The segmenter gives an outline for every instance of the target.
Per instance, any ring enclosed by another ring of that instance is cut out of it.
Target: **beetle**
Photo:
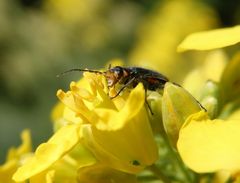
[[[109,98],[111,98],[111,99],[115,98],[120,95],[121,92],[126,88],[135,88],[140,81],[143,85],[145,90],[145,101],[152,115],[153,113],[148,103],[146,98],[146,94],[147,90],[155,91],[164,88],[165,83],[169,81],[167,77],[155,71],[148,69],[140,67],[128,67],[116,66],[111,68],[111,64],[108,69],[105,71],[101,71],[86,69],[71,69],[64,72],[59,75],[57,75],[58,77],[69,72],[76,71],[82,71],[94,73],[98,74],[102,74],[106,79],[108,88],[116,87],[114,86],[117,84],[123,85],[122,86],[115,96]]]
[[[64,72],[59,75],[58,76],[74,71],[82,71],[94,73],[103,75],[106,79],[108,88],[113,88],[117,84],[123,85],[122,86],[115,96],[109,98],[111,98],[111,99],[115,98],[120,95],[122,91],[126,88],[135,88],[140,81],[143,85],[145,90],[145,101],[152,115],[153,115],[153,113],[149,104],[146,97],[147,90],[153,91],[162,90],[164,87],[165,83],[169,81],[167,77],[155,71],[148,69],[140,67],[128,67],[116,66],[111,68],[111,64],[108,69],[105,71],[101,71],[85,69],[71,69]],[[204,107],[197,101],[202,108],[204,109]],[[175,83],[173,84],[175,84],[181,87],[181,86]]]
[[[104,76],[106,77],[108,85],[109,88],[114,87],[117,83],[124,86],[119,90],[115,96],[114,96],[110,98],[114,98],[118,96],[126,87],[131,88],[135,88],[140,81],[143,85],[146,92],[148,90],[155,91],[159,89],[163,89],[163,88],[165,84],[168,80],[168,78],[161,74],[155,71],[139,67],[125,67],[118,66],[111,68],[104,72]]]

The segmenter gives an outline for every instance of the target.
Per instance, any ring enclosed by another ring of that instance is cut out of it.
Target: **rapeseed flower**
[[[60,90],[57,94],[61,101],[77,115],[82,119],[84,124],[81,125],[81,130],[80,135],[83,142],[94,154],[98,160],[107,164],[111,167],[120,170],[132,173],[138,172],[148,165],[150,165],[157,159],[157,150],[156,146],[148,119],[148,114],[144,105],[144,90],[141,84],[134,89],[125,100],[121,97],[115,100],[111,100],[108,95],[104,91],[104,86],[102,82],[103,76],[96,76],[85,72],[85,76],[89,81],[92,93],[87,92],[87,90],[83,90],[74,83],[71,84],[71,93],[64,93]],[[142,136],[145,136],[144,141],[142,140]],[[86,103],[90,101],[90,105]],[[127,141],[123,139],[129,139]]]
[[[237,53],[230,62],[227,63],[225,68],[224,68],[219,80],[214,85],[216,86],[211,85],[212,90],[208,94],[216,99],[215,107],[218,107],[217,114],[212,120],[207,113],[202,111],[189,116],[182,126],[179,132],[179,138],[177,142],[177,147],[182,159],[187,166],[198,173],[206,173],[219,172],[223,170],[228,172],[237,181],[237,176],[240,171],[240,156],[239,129],[240,131],[239,100],[240,92],[239,87],[240,73],[239,75],[240,63],[240,55]],[[229,46],[240,42],[239,31],[239,26],[236,27],[221,29],[193,34],[186,38],[179,46],[178,50],[182,51],[191,49],[200,50],[207,50]]]
[[[65,182],[62,180],[86,180],[90,170],[96,170],[96,179],[100,181],[106,180],[100,173],[104,172],[114,180],[123,180],[129,178],[128,180],[135,180],[134,174],[138,173],[148,166],[152,165],[158,158],[157,146],[153,134],[148,117],[148,112],[145,107],[145,91],[141,83],[134,89],[130,92],[111,100],[106,92],[106,85],[103,76],[89,73],[84,73],[84,79],[78,83],[72,82],[70,86],[70,91],[65,93],[61,89],[57,93],[58,97],[64,105],[60,104],[57,107],[58,111],[54,111],[53,116],[56,120],[56,132],[47,142],[40,145],[37,149],[33,157],[17,170],[13,177],[14,181],[23,181],[27,179],[33,180],[33,178],[44,175],[44,177],[59,182]],[[80,85],[86,83],[89,85]],[[86,176],[83,172],[87,172]]]

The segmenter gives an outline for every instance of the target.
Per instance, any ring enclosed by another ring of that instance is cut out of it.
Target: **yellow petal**
[[[119,146],[117,143],[116,139],[112,139],[111,142],[115,141],[114,146],[111,146],[113,144],[107,142],[109,141],[105,141],[105,144],[102,146],[101,142],[100,145],[97,140],[93,135],[92,129],[90,125],[83,125],[83,127],[81,130],[81,135],[83,140],[86,145],[94,154],[98,160],[102,163],[106,164],[110,167],[126,172],[133,173],[137,173],[144,169],[144,166],[143,166],[138,163],[137,166],[133,165],[134,161],[138,162],[131,157],[124,158],[120,157],[117,156],[119,155],[112,154],[111,150],[115,149],[114,148]],[[118,152],[120,153],[118,154],[125,154],[126,146]],[[106,144],[107,143],[112,147],[109,153],[109,148],[105,149]],[[119,141],[122,139],[118,139]]]
[[[89,154],[84,153],[80,153],[78,157],[76,157],[77,159],[76,159],[71,156],[67,155],[63,156],[60,160],[55,163],[48,169],[30,178],[29,181],[31,183],[78,183],[77,178],[79,168],[92,165],[92,164],[96,163],[96,159],[90,158],[91,159],[85,157],[89,155]],[[81,162],[80,165],[78,159],[82,159],[80,160],[85,159],[85,162]]]
[[[63,103],[70,109],[76,113],[76,114],[80,114],[84,116],[84,118],[88,120],[89,122],[91,119],[93,114],[87,107],[84,103],[81,98],[77,98],[73,93],[69,91],[66,93],[61,90],[58,90],[57,92],[57,96],[61,101]]]
[[[64,156],[61,160],[56,162],[51,168],[51,169],[55,171],[55,173],[53,179],[52,179],[54,183],[56,182],[57,183],[78,183],[77,179],[78,171],[79,173],[79,168],[91,165],[95,163],[96,161],[96,159],[88,159],[85,163],[81,164],[79,164],[77,160],[80,159],[85,159],[85,155],[87,154],[78,154],[80,155],[76,158],[78,159],[72,158],[72,157],[68,155]]]
[[[82,116],[80,117],[73,111],[67,107],[66,106],[63,112],[63,117],[67,122],[71,124],[72,123],[78,124],[82,123],[84,118]]]
[[[58,120],[60,118],[62,118],[63,111],[65,107],[64,104],[63,104],[59,102],[54,106],[54,107],[51,113],[51,120],[54,122]]]
[[[88,90],[84,88],[80,88],[76,82],[71,82],[70,85],[71,92],[72,90],[73,92],[78,94],[81,98],[89,101],[93,101],[95,96],[91,94]]]
[[[240,42],[240,26],[234,26],[236,27],[225,28],[207,31],[190,34],[189,36],[184,39],[182,43],[178,46],[177,50],[180,52],[188,50],[208,50],[225,47],[233,45],[239,42]]]
[[[150,125],[145,109],[143,110],[139,110],[139,113],[130,120],[126,121],[125,125],[122,128],[113,130],[99,130],[95,128],[92,128],[92,134],[95,142],[99,144],[104,150],[110,153],[114,156],[121,162],[126,163],[127,166],[134,167],[134,169],[140,167],[145,167],[152,164],[156,160],[157,156],[157,149],[152,132]],[[136,165],[135,162],[139,162]],[[98,149],[95,150],[98,151]],[[109,163],[112,164],[112,162]]]
[[[124,183],[137,183],[137,180],[135,175],[133,175],[118,171],[110,168],[104,165],[99,164],[95,164],[90,166],[82,168],[79,169],[78,181],[80,182],[89,183]]]
[[[52,172],[52,170],[48,171],[50,170],[46,170],[34,176],[29,179],[29,183],[48,183],[47,180],[47,176],[49,180],[50,176],[49,178],[49,173],[52,174],[49,172]],[[49,183],[51,183],[50,181]]]
[[[1,182],[6,183],[13,183],[12,176],[16,170],[18,168],[19,164],[18,160],[10,160],[8,161],[2,165],[0,167],[0,178]]]
[[[129,120],[135,116],[136,116],[137,112],[138,114],[140,109],[141,109],[145,102],[145,91],[142,83],[139,83],[131,92],[126,102],[126,103],[123,108],[120,112],[119,115],[121,115],[121,117],[127,116],[127,120]]]
[[[123,109],[119,112],[111,110],[97,109],[97,113],[102,121],[103,122],[99,121],[95,126],[85,125],[82,129],[82,136],[83,140],[87,143],[87,145],[99,160],[109,165],[109,166],[122,171],[133,173],[139,172],[140,171],[147,166],[152,164],[158,158],[157,151],[157,147],[153,137],[153,135],[149,121],[147,112],[144,105],[145,101],[143,85],[139,84],[135,89],[133,89]]]
[[[15,174],[13,175],[13,179],[16,181],[23,181],[45,170],[58,160],[69,151],[79,142],[79,138],[78,133],[80,126],[76,125],[68,125],[70,126],[65,126],[63,127],[52,136],[47,143],[44,143],[40,145],[37,149],[33,158],[26,162],[23,166],[19,168]]]
[[[200,112],[189,117],[180,131],[179,138],[177,145],[180,155],[186,165],[193,170],[199,173],[215,172],[219,170],[240,171],[240,141],[239,143],[240,135],[240,120],[229,120],[225,121],[218,119],[213,120],[209,120],[206,113]]]
[[[54,181],[55,171],[51,170],[53,171],[49,171],[46,176],[46,183],[54,183]]]
[[[143,108],[145,101],[145,95],[143,86],[140,82],[140,84],[132,90],[125,104],[122,109],[118,112],[117,111],[104,108],[101,108],[95,109],[96,114],[97,113],[101,120],[96,122],[100,123],[99,124],[95,124],[97,128],[104,130],[115,130],[121,128],[138,113],[139,113],[140,109]],[[104,125],[100,122],[104,121],[106,125]]]

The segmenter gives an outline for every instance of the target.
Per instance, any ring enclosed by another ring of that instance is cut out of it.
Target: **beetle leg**
[[[147,100],[147,89],[145,87],[145,102],[152,116],[153,114],[154,116],[154,114]]]
[[[147,93],[148,87],[148,83],[145,79],[147,78],[142,78],[138,81],[141,82],[142,82],[144,86],[145,94],[145,102],[151,114],[151,115],[155,115],[154,114],[147,100]]]
[[[131,84],[132,84],[132,83],[135,79],[135,77],[134,77],[128,81],[117,93],[115,96],[109,98],[113,99],[117,97],[125,88]]]

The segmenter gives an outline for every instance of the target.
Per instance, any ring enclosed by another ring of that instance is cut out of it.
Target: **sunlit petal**
[[[178,51],[195,50],[208,50],[225,47],[230,46],[236,44],[240,42],[240,26],[234,26],[236,27],[225,28],[207,31],[202,32],[194,33],[185,38],[185,39],[178,47]]]
[[[225,121],[218,119],[213,120],[209,120],[205,112],[201,112],[193,115],[188,118],[181,130],[179,135],[179,139],[177,144],[178,150],[184,162],[188,167],[197,172],[200,173],[214,172],[220,170],[228,170],[233,172],[240,169],[240,145],[239,141],[240,137],[240,120],[229,120]]]
[[[78,133],[79,129],[79,126],[75,125],[68,125],[70,126],[65,126],[63,127],[52,136],[47,143],[44,143],[40,145],[37,149],[35,153],[35,156],[18,169],[16,173],[12,176],[15,181],[23,181],[45,170],[58,160],[61,157],[69,151],[78,143],[79,139]]]

